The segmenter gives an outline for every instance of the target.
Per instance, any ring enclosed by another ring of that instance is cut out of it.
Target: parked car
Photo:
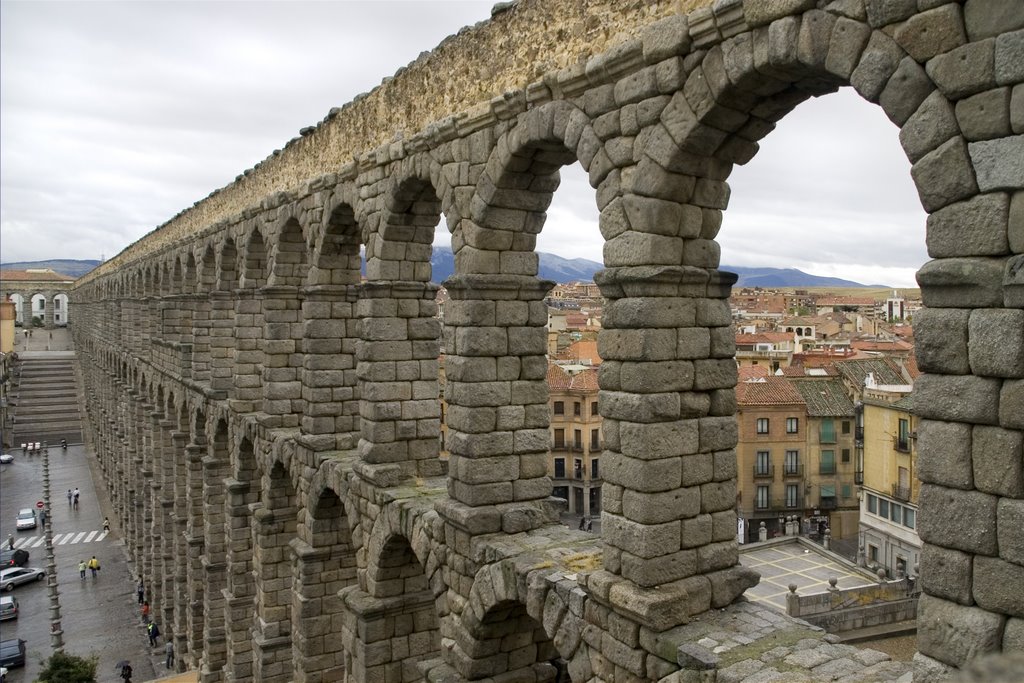
[[[19,609],[19,604],[17,600],[14,596],[0,596],[0,620],[16,619],[18,617]]]
[[[0,455],[0,464],[8,464],[13,463],[14,459],[14,455],[11,453],[4,453]]]
[[[37,522],[35,510],[31,508],[20,509],[17,515],[16,526],[17,530],[20,530],[36,528]]]
[[[26,641],[19,639],[0,640],[0,666],[13,668],[19,666],[24,666],[26,661]]]
[[[20,548],[12,550],[8,549],[5,544],[4,550],[0,550],[0,569],[18,566],[24,566],[28,563],[29,557],[29,551]]]
[[[39,568],[23,567],[17,567],[0,570],[0,589],[11,591],[16,586],[28,582],[42,580],[46,574],[45,570]]]

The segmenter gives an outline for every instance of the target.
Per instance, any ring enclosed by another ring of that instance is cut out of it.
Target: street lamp
[[[55,652],[63,652],[64,648],[59,599],[59,592],[57,586],[57,575],[53,544],[52,521],[50,502],[50,484],[48,450],[47,443],[43,442],[42,446],[43,462],[43,497],[45,516],[44,527],[45,545],[47,553],[47,566],[48,588],[50,601],[51,645]]]

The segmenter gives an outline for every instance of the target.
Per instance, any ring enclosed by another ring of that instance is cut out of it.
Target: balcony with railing
[[[755,464],[753,467],[753,475],[754,479],[764,479],[769,480],[774,479],[774,465],[769,463],[770,464]]]
[[[904,453],[910,453],[911,449],[910,444],[910,439],[909,435],[904,435],[900,436],[898,435],[893,437],[893,446],[894,450]]]
[[[895,482],[892,486],[892,497],[895,499],[906,502],[910,500],[911,496],[911,490],[910,486],[902,486]]]
[[[783,470],[783,474],[785,478],[802,478],[804,474],[804,465],[801,463],[785,463]]]

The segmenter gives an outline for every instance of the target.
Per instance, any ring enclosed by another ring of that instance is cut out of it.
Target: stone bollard
[[[826,529],[823,539],[823,546],[825,550],[830,550],[831,536],[830,531]]]
[[[759,526],[758,535],[758,539],[761,543],[767,540],[767,531],[765,522],[761,522]]]

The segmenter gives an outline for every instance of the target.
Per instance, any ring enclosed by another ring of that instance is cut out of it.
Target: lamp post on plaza
[[[43,499],[45,518],[43,525],[44,529],[45,545],[47,553],[47,580],[50,602],[51,644],[54,652],[63,652],[64,647],[59,598],[59,592],[57,586],[57,576],[53,544],[52,523],[48,450],[47,443],[43,442],[42,446],[43,462]]]

